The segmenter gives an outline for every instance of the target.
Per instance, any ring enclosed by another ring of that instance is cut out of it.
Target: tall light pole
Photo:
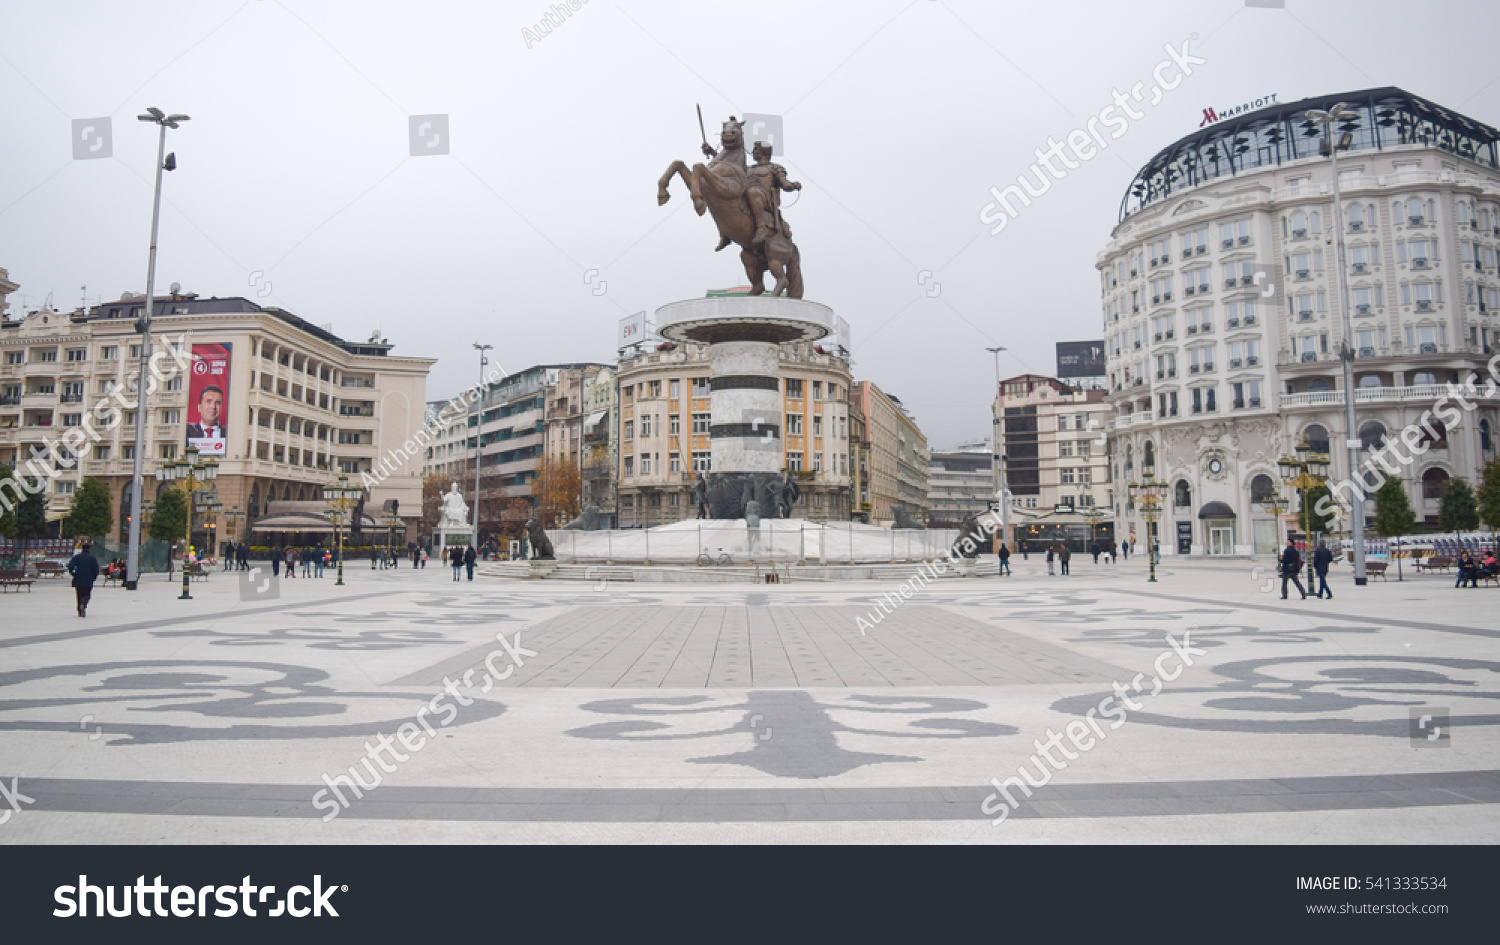
[[[193,599],[190,593],[190,575],[185,550],[192,545],[192,513],[196,505],[195,492],[209,488],[209,484],[216,479],[219,465],[218,460],[211,457],[202,460],[196,448],[189,445],[183,459],[165,463],[157,469],[156,476],[159,481],[179,481],[183,488],[187,510],[187,522],[182,583],[182,592],[178,599],[183,600]]]
[[[479,352],[479,372],[480,384],[475,410],[475,457],[474,500],[471,542],[477,551],[479,539],[480,474],[482,430],[482,416],[485,390],[484,379],[484,369],[488,362],[486,351],[493,349],[493,345],[473,343],[473,347]]]
[[[133,591],[138,588],[142,489],[146,440],[146,424],[149,413],[146,400],[147,374],[151,352],[151,323],[154,301],[154,280],[163,171],[176,169],[175,155],[165,156],[165,133],[168,128],[177,129],[180,122],[189,120],[189,116],[182,114],[165,115],[160,109],[149,107],[146,114],[139,115],[138,120],[159,124],[160,130],[151,230],[145,305],[142,319],[137,323],[141,338],[137,381],[136,425],[133,462],[132,489],[132,510],[128,540],[125,588]]]
[[[994,355],[995,383],[992,398],[992,464],[993,494],[999,506],[1002,544],[1008,539],[1008,498],[1006,494],[1001,445],[1001,438],[1000,382],[999,353],[1008,350],[1002,346],[985,348]]]
[[[1333,137],[1333,121],[1356,117],[1357,113],[1349,109],[1345,103],[1338,103],[1328,110],[1311,110],[1306,117],[1323,125],[1325,146],[1331,159],[1332,181],[1340,303],[1343,337],[1340,352],[1345,400],[1346,443],[1348,463],[1348,474],[1351,480],[1355,477],[1360,447],[1357,427],[1353,362],[1355,355],[1347,283],[1343,216],[1338,167],[1338,152],[1348,147],[1352,135],[1347,131],[1336,141]],[[1353,547],[1354,584],[1363,586],[1367,583],[1364,534],[1365,526],[1363,500],[1357,491],[1351,506],[1351,536]]]

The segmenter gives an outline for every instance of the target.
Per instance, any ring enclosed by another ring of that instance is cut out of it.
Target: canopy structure
[[[1211,501],[1202,506],[1198,515],[1199,520],[1210,519],[1235,519],[1236,515],[1233,509],[1226,503],[1219,501]]]

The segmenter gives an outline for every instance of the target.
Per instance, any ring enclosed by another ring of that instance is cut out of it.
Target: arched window
[[[1303,430],[1303,439],[1310,446],[1313,451],[1321,453],[1329,453],[1329,435],[1327,429],[1319,424],[1311,424]]]
[[[1155,464],[1155,454],[1153,442],[1147,440],[1143,447],[1143,455],[1142,464],[1143,472],[1154,470]]]
[[[1422,427],[1419,445],[1424,445],[1430,448],[1446,449],[1448,445],[1446,437],[1446,427],[1443,422],[1434,419],[1429,421],[1430,430],[1426,427]]]
[[[1347,220],[1349,225],[1349,229],[1356,231],[1362,230],[1364,225],[1364,209],[1362,205],[1358,203],[1351,203],[1347,209]]]
[[[1441,498],[1449,478],[1448,473],[1440,468],[1433,467],[1425,471],[1422,476],[1423,498],[1436,500]]]
[[[1479,427],[1481,451],[1488,452],[1493,450],[1492,430],[1490,422],[1486,417],[1480,420]]]
[[[1418,371],[1413,376],[1412,383],[1416,386],[1423,386],[1436,385],[1438,382],[1435,373],[1428,371]]]
[[[1177,508],[1191,508],[1191,490],[1189,484],[1184,480],[1178,480],[1175,485],[1174,496],[1174,506]]]
[[[1383,425],[1376,421],[1371,421],[1362,425],[1359,429],[1359,438],[1362,444],[1361,448],[1368,451],[1373,451],[1382,447],[1386,439],[1386,431]]]
[[[1358,388],[1378,388],[1383,386],[1382,378],[1376,374],[1365,374],[1358,379]]]
[[[1277,490],[1275,481],[1271,476],[1264,474],[1258,474],[1251,480],[1250,487],[1251,499],[1255,504],[1277,496]]]
[[[249,494],[247,506],[248,512],[248,517],[252,520],[259,517],[259,509],[258,486],[252,486]]]

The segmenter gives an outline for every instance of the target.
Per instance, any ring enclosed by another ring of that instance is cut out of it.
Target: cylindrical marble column
[[[782,456],[782,429],[778,344],[758,341],[730,341],[714,344],[710,349],[712,469],[717,473],[776,473],[780,471]]]

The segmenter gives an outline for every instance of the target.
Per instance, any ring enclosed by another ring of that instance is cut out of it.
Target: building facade
[[[931,452],[928,470],[928,491],[929,527],[957,528],[967,517],[985,512],[995,491],[990,449],[987,440],[958,445],[954,450]]]
[[[697,516],[691,497],[697,474],[713,471],[710,434],[710,371],[708,346],[691,344],[666,344],[625,357],[618,367],[619,415],[618,515],[621,526],[652,526]],[[849,425],[850,375],[846,361],[810,343],[781,345],[779,354],[782,466],[796,477],[802,496],[792,514],[815,521],[847,521],[851,512]]]
[[[619,408],[617,374],[612,367],[602,367],[586,381],[583,397],[583,487],[582,506],[595,506],[599,511],[601,523],[604,527],[616,527],[618,523],[616,471],[619,467],[618,445]]]
[[[183,457],[189,436],[202,437],[206,431],[192,422],[202,406],[190,404],[191,373],[205,371],[211,358],[226,373],[212,385],[220,400],[222,453],[213,496],[223,507],[223,522],[213,522],[219,540],[231,536],[256,542],[255,525],[274,501],[322,501],[322,487],[341,472],[366,488],[365,515],[396,506],[406,525],[419,520],[421,507],[420,451],[403,447],[423,426],[426,377],[434,360],[391,356],[391,345],[378,337],[351,343],[282,309],[264,308],[244,298],[200,298],[192,294],[175,294],[154,300],[153,343],[165,381],[148,386],[144,409],[134,403],[141,340],[134,323],[144,314],[144,295],[69,313],[41,309],[0,323],[0,461],[23,473],[60,455],[59,473],[49,484],[49,517],[62,517],[82,476],[97,478],[110,488],[121,538],[126,534],[137,421],[146,422],[146,500],[153,500],[165,484],[154,479],[157,467]],[[73,429],[89,431],[76,457],[54,444]],[[196,521],[195,541],[210,534]]]
[[[1489,355],[1500,337],[1500,283],[1496,269],[1500,240],[1500,132],[1399,89],[1386,87],[1256,110],[1183,138],[1153,157],[1129,187],[1112,239],[1098,258],[1108,356],[1111,458],[1117,480],[1124,483],[1150,469],[1171,488],[1160,533],[1163,553],[1250,554],[1275,550],[1296,515],[1279,520],[1262,505],[1282,489],[1276,461],[1302,441],[1330,454],[1335,481],[1350,477],[1344,441],[1358,439],[1366,461],[1431,411],[1447,385],[1477,373],[1483,388]],[[1450,476],[1474,477],[1495,452],[1497,398],[1478,396],[1459,424],[1418,426],[1411,461],[1396,468],[1419,519],[1435,524],[1438,497]],[[1347,102],[1353,114],[1335,124],[1349,146],[1339,156],[1340,206],[1334,206],[1331,159],[1319,153],[1320,132],[1306,112]],[[1346,430],[1341,354],[1346,344],[1354,362],[1357,426]],[[1144,540],[1146,524],[1121,487],[1115,491],[1116,513]],[[1340,295],[1338,243],[1343,235],[1348,299]],[[1353,334],[1346,338],[1341,323],[1347,303]]]
[[[925,522],[928,515],[928,468],[930,460],[925,438],[915,420],[897,398],[883,391],[871,381],[860,381],[853,385],[850,408],[860,411],[868,444],[869,508],[867,514],[871,523],[895,520],[895,506],[902,505],[916,521]]]

